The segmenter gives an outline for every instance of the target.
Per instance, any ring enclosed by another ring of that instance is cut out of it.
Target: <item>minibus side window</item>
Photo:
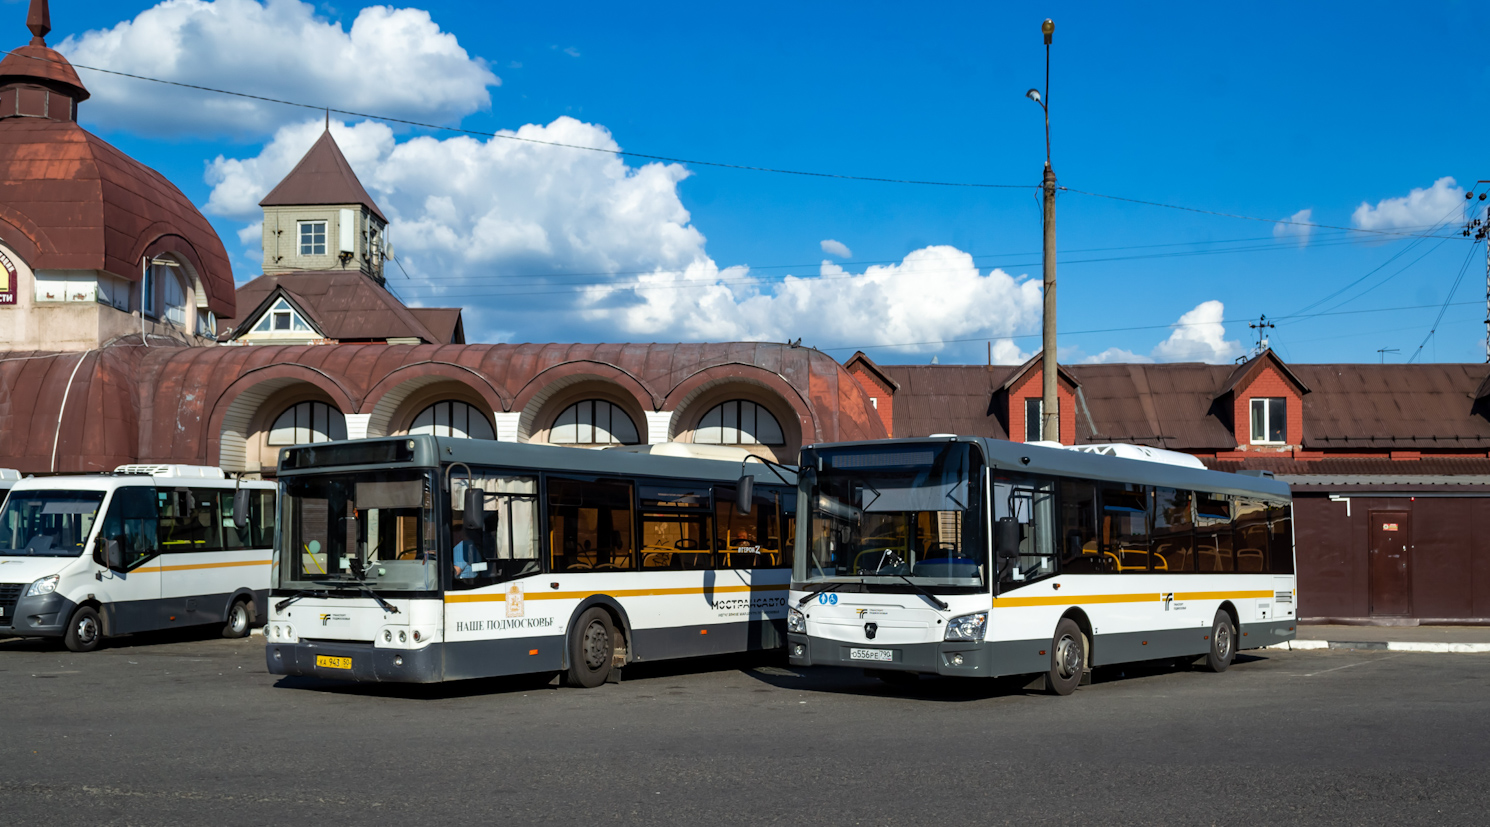
[[[135,568],[158,553],[158,513],[155,488],[142,486],[120,487],[114,492],[100,536],[106,540],[118,541],[123,553],[125,571]]]

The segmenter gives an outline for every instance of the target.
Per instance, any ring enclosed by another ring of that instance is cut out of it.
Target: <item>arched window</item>
[[[347,431],[344,416],[339,410],[325,403],[308,401],[295,404],[281,413],[272,426],[268,439],[268,445],[285,445],[315,443],[347,439]]]
[[[416,416],[409,430],[410,434],[425,434],[443,437],[495,440],[495,436],[492,425],[479,408],[461,401],[442,401],[429,406]]]
[[[165,320],[181,328],[187,328],[187,305],[186,292],[179,274],[179,266],[165,267],[154,265],[159,268],[158,278],[162,286],[162,301]]]
[[[694,432],[693,443],[705,444],[748,445],[755,444],[778,446],[785,444],[782,428],[774,416],[763,406],[748,400],[731,400],[714,407],[704,414]]]
[[[597,445],[618,444],[636,444],[640,442],[636,425],[621,407],[605,400],[585,400],[570,406],[560,413],[550,430],[549,442],[556,444]]]

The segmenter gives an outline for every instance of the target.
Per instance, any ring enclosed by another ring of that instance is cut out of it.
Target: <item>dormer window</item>
[[[1280,445],[1286,443],[1286,398],[1252,398],[1250,402],[1251,436],[1251,443],[1263,445]]]
[[[310,333],[314,331],[293,307],[284,298],[280,298],[261,318],[251,331],[255,333]]]
[[[327,251],[327,221],[302,221],[298,223],[300,242],[300,255],[305,256],[314,255],[318,256],[325,255]]]

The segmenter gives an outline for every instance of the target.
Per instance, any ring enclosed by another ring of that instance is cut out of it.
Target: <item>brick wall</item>
[[[1238,451],[1253,451],[1272,452],[1293,450],[1302,445],[1302,399],[1296,387],[1280,372],[1269,363],[1261,366],[1256,374],[1234,391],[1233,426]],[[1255,397],[1279,397],[1287,399],[1285,445],[1251,445],[1251,430],[1250,400]]]
[[[848,371],[870,398],[887,433],[893,437],[895,433],[893,427],[893,389],[860,365],[855,365]]]
[[[1013,441],[1024,442],[1026,431],[1025,410],[1026,398],[1041,398],[1043,387],[1043,369],[1037,366],[1032,368],[1009,390],[1008,399],[1009,438]],[[1058,378],[1057,394],[1059,402],[1059,442],[1067,445],[1074,444],[1075,427],[1076,423],[1074,393],[1072,386],[1062,378]]]

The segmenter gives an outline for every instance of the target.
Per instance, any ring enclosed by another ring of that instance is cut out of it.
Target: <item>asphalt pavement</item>
[[[1481,824],[1490,808],[1490,656],[1330,650],[1253,652],[1222,676],[1159,665],[1099,670],[1096,682],[1063,699],[1026,692],[1017,681],[967,682],[933,678],[895,688],[853,671],[787,668],[778,657],[722,658],[628,667],[623,682],[590,690],[555,688],[533,679],[468,682],[434,687],[364,686],[275,678],[264,670],[262,638],[230,641],[178,633],[120,640],[102,651],[78,656],[46,642],[0,641],[0,702],[4,709],[0,809],[6,825],[32,824],[493,824],[1178,824]]]

